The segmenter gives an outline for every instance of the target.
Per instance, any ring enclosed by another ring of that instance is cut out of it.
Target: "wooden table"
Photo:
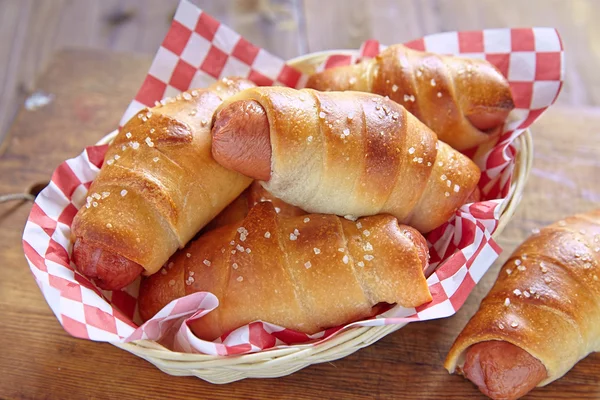
[[[64,332],[44,300],[31,275],[21,250],[21,234],[32,204],[15,202],[0,204],[0,392],[1,399],[42,399],[209,398],[372,398],[448,399],[483,398],[477,389],[461,377],[450,375],[441,367],[453,340],[475,310],[494,280],[501,262],[531,230],[573,213],[586,211],[596,207],[600,199],[600,110],[554,107],[534,127],[535,159],[532,172],[519,209],[503,234],[500,244],[506,251],[477,287],[459,312],[451,318],[412,324],[342,360],[309,367],[290,376],[269,380],[251,379],[227,385],[212,385],[193,377],[172,377],[161,372],[149,363],[109,344],[74,339]],[[35,182],[47,182],[53,169],[65,159],[79,154],[83,147],[93,143],[115,127],[124,109],[139,86],[150,62],[150,58],[93,51],[71,51],[57,54],[45,75],[40,78],[38,88],[56,96],[51,104],[35,111],[21,110],[0,153],[0,194],[27,191]],[[564,398],[593,399],[600,397],[600,355],[595,354],[580,362],[567,376],[547,387],[535,390],[527,397],[533,399]]]

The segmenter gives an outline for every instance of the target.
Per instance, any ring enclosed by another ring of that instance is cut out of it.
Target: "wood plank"
[[[360,399],[369,398],[420,399],[443,398],[450,399],[483,398],[474,386],[459,376],[449,375],[441,365],[455,337],[475,311],[481,299],[490,287],[500,266],[498,261],[476,288],[460,311],[451,318],[412,324],[342,360],[308,367],[292,375],[276,379],[251,379],[227,385],[212,385],[193,377],[173,377],[163,373],[146,361],[110,345],[72,338],[62,330],[40,293],[28,269],[21,250],[21,233],[31,205],[13,202],[0,205],[0,259],[4,261],[0,273],[0,373],[0,398],[33,399],[96,398],[109,399],[129,399],[155,397],[179,399],[198,397],[219,399],[288,397],[300,399],[329,398]],[[9,146],[0,158],[0,193],[25,190],[34,182],[47,180],[55,166],[65,159],[78,153],[114,127],[148,67],[149,58],[92,51],[70,51],[58,54],[39,81],[39,88],[57,96],[50,105],[35,111],[21,110],[12,129]],[[505,250],[503,260],[531,230],[572,213],[584,211],[597,205],[600,170],[597,155],[600,148],[600,109],[586,109],[553,107],[533,128],[536,160],[520,206],[500,241]],[[563,378],[549,386],[534,390],[527,399],[597,399],[600,395],[600,354],[594,354],[579,363]]]
[[[534,0],[530,1],[514,0],[483,0],[475,2],[468,0],[445,1],[441,0],[373,0],[368,2],[337,0],[324,2],[320,0],[304,0],[304,9],[306,21],[308,50],[313,51],[341,48],[357,48],[364,40],[374,38],[385,44],[401,43],[436,32],[463,30],[476,30],[488,28],[546,26],[557,28],[562,36],[565,48],[566,72],[565,84],[557,103],[564,105],[600,105],[600,76],[596,71],[600,61],[600,45],[597,39],[600,35],[600,26],[594,22],[600,12],[600,2],[588,0],[563,1],[559,0]]]
[[[107,49],[154,55],[167,32],[179,0],[109,0],[100,2],[93,0],[49,0],[45,1],[23,0],[0,1],[0,37],[6,38],[0,44],[0,143],[4,137],[6,130],[26,96],[32,93],[37,75],[47,67],[50,57],[58,50],[69,48]],[[228,1],[195,0],[194,2],[216,18],[225,22],[257,45],[268,49],[275,54],[286,59],[300,54],[305,49],[302,35],[298,35],[299,23],[299,0],[253,1],[236,0]]]

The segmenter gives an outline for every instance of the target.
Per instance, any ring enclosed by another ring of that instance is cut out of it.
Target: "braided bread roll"
[[[247,217],[239,224],[230,225],[208,232],[175,255],[161,272],[142,280],[138,302],[141,317],[146,321],[174,299],[200,291],[210,291],[219,299],[219,306],[207,315],[191,323],[190,327],[197,337],[207,340],[213,340],[234,329],[257,320],[268,322],[308,334],[372,316],[374,306],[380,303],[396,303],[406,307],[415,307],[432,300],[423,272],[427,265],[428,252],[425,240],[419,233],[410,227],[399,225],[396,219],[386,214],[363,218],[355,222],[331,215],[314,214],[294,217],[282,217],[276,213],[271,202],[262,202],[253,207]]]
[[[141,111],[126,123],[109,148],[100,172],[90,187],[86,205],[79,210],[72,223],[73,260],[80,272],[93,280],[103,289],[116,290],[127,285],[143,272],[148,275],[156,272],[177,249],[182,247],[206,224],[241,193],[252,181],[243,175],[224,168],[214,161],[211,155],[210,122],[216,109],[224,99],[243,89],[254,86],[251,82],[241,79],[224,79],[205,89],[189,91],[149,109]]]
[[[410,49],[402,45],[392,45],[379,54],[376,58],[353,65],[333,68],[312,75],[307,82],[307,87],[319,90],[350,90],[370,92],[386,96],[399,103],[434,131],[440,139],[456,149],[463,150],[473,147],[490,140],[500,134],[504,123],[509,113],[514,107],[508,82],[492,64],[484,60],[439,55]]]
[[[503,267],[495,284],[481,304],[479,309],[455,341],[444,364],[448,371],[461,373],[476,384],[484,394],[495,399],[517,399],[537,386],[543,386],[563,376],[580,360],[592,352],[600,351],[600,209],[586,214],[579,214],[551,225],[530,236],[511,256]]]
[[[212,152],[215,160],[224,166],[259,180],[269,192],[286,202],[309,212],[343,215],[363,216],[387,213],[423,232],[430,231],[447,221],[457,208],[463,205],[476,187],[480,174],[478,167],[468,158],[437,139],[434,133],[397,103],[378,95],[356,92],[320,92],[308,89],[301,90],[279,87],[260,87],[245,90],[225,101],[216,114],[212,130],[213,138]]]

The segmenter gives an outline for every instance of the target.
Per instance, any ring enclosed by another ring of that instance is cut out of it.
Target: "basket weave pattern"
[[[112,343],[116,346],[145,359],[167,374],[178,376],[195,376],[209,382],[223,384],[246,378],[270,378],[288,375],[309,365],[335,360],[346,356],[377,341],[387,335],[402,328],[406,324],[398,324],[374,327],[357,327],[345,330],[325,341],[315,344],[290,346],[246,355],[224,357],[201,354],[193,354],[174,352],[151,340],[142,340],[126,343]],[[510,191],[506,199],[500,206],[501,214],[497,229],[492,236],[497,238],[510,220],[520,201],[531,166],[533,154],[531,136],[528,130],[515,140],[514,144],[518,151],[515,158],[515,166]],[[315,53],[292,60],[288,63],[305,73],[309,74],[332,53],[338,54],[342,53],[353,54],[352,50]],[[110,143],[115,134],[103,138],[98,144]]]

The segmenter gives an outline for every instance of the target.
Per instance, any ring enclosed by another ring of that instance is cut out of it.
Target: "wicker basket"
[[[251,354],[236,356],[217,356],[174,352],[153,341],[143,340],[127,343],[113,343],[114,345],[132,353],[150,362],[167,374],[178,376],[195,376],[212,383],[223,384],[247,378],[273,378],[287,375],[310,365],[339,359],[373,343],[391,333],[401,328],[406,324],[398,324],[375,327],[358,327],[347,330],[321,343],[314,345],[298,345],[277,349],[273,349]],[[508,197],[501,205],[501,215],[498,227],[492,237],[497,238],[510,220],[518,205],[531,167],[533,152],[530,132],[526,131],[514,142],[517,148],[516,165],[513,175],[513,180]],[[331,51],[314,53],[290,60],[289,64],[308,74],[312,73],[315,67],[331,54],[357,54],[353,50],[340,51]],[[110,142],[117,133],[113,132],[102,139],[98,144],[105,144]]]

